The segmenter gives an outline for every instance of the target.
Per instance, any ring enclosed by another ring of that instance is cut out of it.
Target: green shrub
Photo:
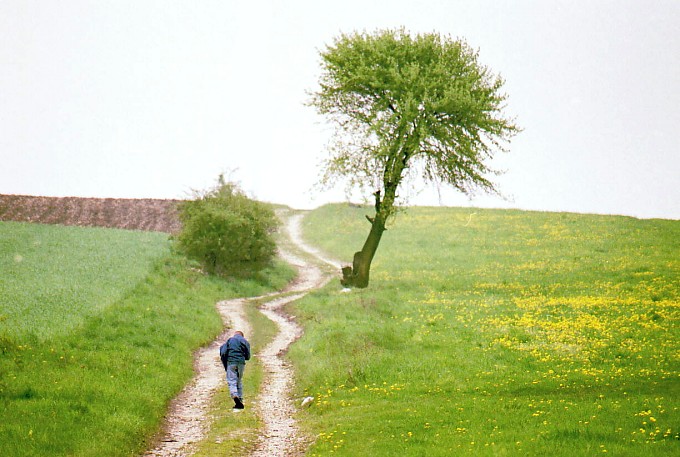
[[[276,245],[271,234],[278,228],[278,220],[270,206],[251,199],[234,183],[225,182],[224,177],[220,176],[216,187],[202,194],[197,194],[196,199],[183,202],[180,206],[180,217],[183,227],[176,239],[179,247],[187,256],[200,262],[208,272],[220,275],[242,277],[251,275],[270,265],[276,252]]]

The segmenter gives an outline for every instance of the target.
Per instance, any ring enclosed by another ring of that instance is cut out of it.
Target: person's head
[[[234,335],[237,336],[235,335],[239,335],[243,337],[244,337],[244,333],[241,331],[235,331]]]

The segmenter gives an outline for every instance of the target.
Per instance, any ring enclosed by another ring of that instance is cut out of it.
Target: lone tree
[[[402,29],[378,31],[372,34],[364,33],[343,34],[321,52],[322,70],[319,90],[311,94],[310,104],[337,125],[335,139],[330,148],[330,157],[326,162],[321,182],[329,185],[343,179],[352,187],[371,191],[375,198],[375,217],[367,217],[371,225],[370,233],[361,251],[355,253],[352,266],[343,268],[342,285],[363,288],[368,286],[371,263],[389,219],[394,215],[400,186],[406,178],[421,175],[425,182],[447,184],[467,195],[479,190],[499,193],[488,176],[494,173],[485,162],[518,132],[518,127],[502,113],[507,96],[500,91],[504,81],[478,62],[478,53],[463,41],[433,33],[412,36]]]

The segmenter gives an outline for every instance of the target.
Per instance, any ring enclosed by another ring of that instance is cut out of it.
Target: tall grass
[[[73,257],[83,261],[82,271],[97,270],[97,274],[80,276],[72,283],[79,291],[54,311],[38,299],[28,298],[25,307],[40,306],[45,312],[60,316],[72,305],[79,316],[74,325],[53,326],[48,333],[38,329],[35,333],[49,337],[35,338],[23,332],[7,332],[0,345],[0,455],[25,456],[63,455],[84,456],[127,456],[141,453],[159,425],[168,402],[183,386],[192,374],[192,352],[199,346],[211,340],[220,332],[222,325],[214,305],[217,300],[244,295],[257,295],[283,286],[292,274],[289,268],[280,264],[262,274],[259,279],[247,281],[226,281],[203,275],[199,270],[169,249],[167,238],[150,239],[140,232],[123,232],[118,234],[132,249],[127,252],[129,268],[134,272],[136,261],[147,265],[146,270],[123,281],[124,286],[104,305],[79,302],[81,297],[98,296],[96,289],[116,275],[116,262],[88,255],[92,248],[89,244],[63,244],[61,253],[58,249],[34,252],[37,258],[43,252],[59,256],[67,266]],[[25,288],[40,290],[39,282],[43,276],[24,274]],[[44,227],[50,238],[60,239],[62,230],[87,230],[59,227]],[[142,256],[146,242],[158,244],[148,252],[161,252],[161,256]],[[0,226],[17,240],[27,230]],[[104,241],[111,235],[107,229],[94,229]],[[110,249],[121,249],[119,245],[108,245]],[[92,242],[100,249],[101,243]]]
[[[318,437],[308,455],[506,455],[677,455],[680,451],[680,328],[680,222],[601,216],[470,209],[413,208],[401,215],[385,235],[374,262],[370,289],[342,293],[337,282],[297,303],[292,311],[305,326],[305,335],[288,353],[298,368],[298,395],[314,395],[317,402],[300,416],[305,426]],[[366,235],[365,209],[333,205],[314,210],[305,220],[305,237],[338,258],[349,260]]]

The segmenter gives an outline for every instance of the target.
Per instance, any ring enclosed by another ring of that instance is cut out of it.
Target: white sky
[[[505,78],[509,112],[524,129],[493,164],[508,171],[498,181],[509,202],[484,196],[471,201],[457,193],[427,191],[410,200],[414,204],[437,204],[586,212],[680,219],[680,156],[678,136],[680,121],[680,0],[626,1],[571,0],[561,1],[342,0],[154,1],[0,0],[0,193],[59,196],[184,198],[190,190],[212,186],[220,172],[237,169],[231,176],[258,199],[308,208],[343,199],[343,192],[313,192],[329,132],[313,109],[303,105],[319,79],[319,50],[341,32],[403,26],[413,32],[437,32],[463,38],[480,52],[480,61]]]

